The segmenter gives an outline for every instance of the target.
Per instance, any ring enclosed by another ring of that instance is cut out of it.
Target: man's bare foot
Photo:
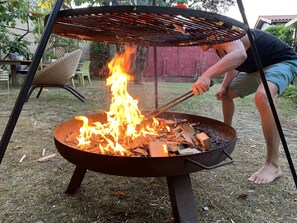
[[[281,167],[277,167],[269,165],[264,165],[261,169],[254,173],[248,180],[255,184],[267,184],[271,183],[276,179],[282,176],[282,172],[280,168]]]

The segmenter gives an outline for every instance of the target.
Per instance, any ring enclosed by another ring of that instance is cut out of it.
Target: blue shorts
[[[266,80],[269,82],[274,83],[278,88],[278,95],[281,95],[297,75],[297,60],[288,60],[275,64],[271,65],[267,67],[263,68]],[[253,73],[239,72],[237,76],[232,80],[228,88],[242,98],[250,94],[255,93],[258,87],[262,81],[260,73],[258,72]]]

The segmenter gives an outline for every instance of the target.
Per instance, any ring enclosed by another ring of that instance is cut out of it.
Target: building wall
[[[157,56],[156,54],[157,62],[157,73],[158,77],[166,81],[192,81],[204,72],[208,68],[219,60],[218,56],[214,53],[215,52],[211,49],[205,52],[202,51],[200,47],[157,47]],[[146,70],[144,77],[147,79],[153,79],[155,74],[154,57],[154,47],[149,48],[148,62]]]
[[[27,24],[24,24],[22,23],[18,20],[16,20],[16,27],[7,29],[14,33],[20,35],[25,35],[23,39],[24,39],[30,42],[29,49],[32,54],[34,54],[36,50],[37,45],[34,42],[35,38],[36,38],[32,32],[33,28],[34,28],[34,24],[31,22],[29,22],[29,31],[27,34]],[[4,55],[5,56],[7,55],[2,52],[0,54],[1,59],[3,59]],[[12,35],[11,37],[11,41],[13,39]]]
[[[261,26],[261,30],[263,30],[263,31],[270,27],[270,24],[266,23],[263,23],[262,28]]]

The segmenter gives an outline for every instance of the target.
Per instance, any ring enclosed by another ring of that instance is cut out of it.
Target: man
[[[224,121],[226,124],[231,125],[235,107],[233,99],[237,97],[242,97],[255,93],[254,101],[261,117],[262,129],[266,143],[267,151],[266,160],[262,168],[253,174],[248,180],[256,184],[269,184],[282,175],[279,160],[279,148],[280,140],[279,135],[270,106],[258,69],[254,60],[253,53],[250,44],[249,39],[246,34],[242,39],[227,43],[210,46],[202,46],[203,52],[210,48],[214,48],[221,59],[202,74],[192,87],[192,90],[195,95],[199,95],[207,91],[209,87],[211,79],[225,73],[225,76],[220,88],[216,95],[217,99],[222,101],[222,106]],[[275,102],[277,97],[283,93],[284,91],[297,75],[297,56],[293,49],[283,42],[274,36],[259,30],[251,30],[261,61],[273,101]]]

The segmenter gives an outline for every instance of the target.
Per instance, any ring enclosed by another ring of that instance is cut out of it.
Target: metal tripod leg
[[[280,137],[289,165],[295,184],[295,185],[297,189],[297,175],[294,166],[286,141],[280,122],[278,116],[269,88],[266,79],[261,61],[252,35],[250,29],[248,29],[247,33],[251,46],[257,67],[260,74],[265,91],[272,111],[274,118]],[[248,24],[243,5],[241,0],[237,0],[238,6],[243,18],[244,23]]]
[[[7,124],[1,139],[0,146],[0,165],[10,140],[20,114],[23,106],[25,102],[32,82],[39,65],[41,59],[46,46],[57,16],[63,1],[64,0],[56,0],[51,12],[40,41],[38,45],[37,49],[34,55],[32,62],[29,67],[28,73],[19,94]]]

